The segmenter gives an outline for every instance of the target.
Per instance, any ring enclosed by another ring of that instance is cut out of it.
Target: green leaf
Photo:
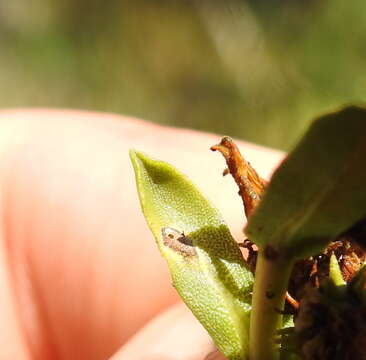
[[[248,334],[250,305],[253,280],[251,272],[245,268],[244,262],[239,248],[217,210],[213,207],[187,178],[170,165],[164,162],[153,160],[139,152],[131,151],[130,155],[135,172],[138,191],[143,211],[148,224],[154,235],[162,255],[167,261],[175,287],[186,304],[210,334],[218,348],[228,359],[235,360],[244,359],[248,350]]]
[[[260,204],[250,219],[245,231],[248,237],[262,248],[269,244],[272,249],[277,250],[291,258],[300,258],[319,252],[326,246],[328,242],[347,229],[366,214],[366,110],[356,107],[349,107],[339,112],[324,116],[315,121],[300,142],[275,173],[268,187]]]
[[[340,268],[338,261],[335,255],[333,253],[330,258],[329,269],[329,277],[333,282],[336,286],[341,286],[346,285],[346,283],[343,278],[341,269]]]

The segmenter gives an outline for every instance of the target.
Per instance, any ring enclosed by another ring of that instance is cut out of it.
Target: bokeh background
[[[134,1],[110,0],[0,0],[0,108],[19,107],[50,107],[75,108],[120,113],[141,117],[158,123],[206,130],[232,136],[287,150],[314,116],[350,103],[363,103],[366,98],[366,2],[362,0],[181,0],[138,0]]]

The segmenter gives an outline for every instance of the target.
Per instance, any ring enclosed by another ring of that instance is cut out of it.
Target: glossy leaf
[[[151,159],[142,153],[131,151],[130,155],[135,171],[137,186],[143,211],[148,224],[154,235],[162,255],[167,261],[175,287],[186,304],[211,335],[216,345],[228,359],[244,359],[247,353],[250,303],[253,280],[252,274],[245,268],[241,252],[218,212],[186,177],[169,164]]]
[[[321,251],[329,241],[351,226],[358,220],[366,215],[366,110],[356,107],[349,107],[339,112],[324,116],[315,121],[303,138],[274,174],[270,183],[259,206],[251,217],[245,231],[248,237],[261,247],[268,245],[273,249],[280,251],[290,258],[297,258],[307,256]]]

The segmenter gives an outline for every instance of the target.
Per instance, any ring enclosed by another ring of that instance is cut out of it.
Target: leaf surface
[[[219,213],[186,177],[169,164],[154,160],[139,152],[131,151],[130,155],[135,172],[137,186],[142,208],[148,224],[153,233],[161,253],[168,263],[173,283],[183,300],[210,334],[220,351],[230,360],[245,359],[248,348],[249,317],[253,276],[245,267],[241,252]]]
[[[366,110],[356,107],[348,107],[338,112],[324,116],[315,121],[300,142],[284,161],[274,174],[260,204],[251,217],[245,230],[248,237],[254,242],[261,247],[268,245],[291,258],[300,258],[320,252],[327,244],[331,240],[351,226],[357,221],[366,215]]]

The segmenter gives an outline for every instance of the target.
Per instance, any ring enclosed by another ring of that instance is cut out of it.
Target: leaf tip
[[[130,149],[129,152],[129,156],[133,165],[135,166],[139,160],[142,161],[143,161],[145,157],[146,159],[146,155],[139,151],[135,149]]]
[[[329,271],[329,276],[337,286],[345,285],[346,283],[343,278],[341,269],[340,268],[338,261],[334,253],[333,253],[330,258]]]
[[[129,152],[130,159],[134,169],[137,180],[141,177],[143,172],[148,168],[154,167],[158,161],[151,158],[149,156],[142,152],[134,149],[130,149]]]

